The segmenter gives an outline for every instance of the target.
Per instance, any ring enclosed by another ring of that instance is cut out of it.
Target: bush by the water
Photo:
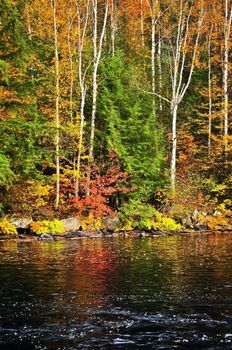
[[[16,235],[18,234],[15,226],[8,221],[9,220],[4,219],[0,221],[0,234],[7,235]]]
[[[30,227],[32,232],[38,235],[45,234],[62,234],[64,231],[64,227],[63,223],[59,220],[56,219],[52,221],[45,220],[43,221],[33,222]]]
[[[158,212],[154,207],[150,205],[144,204],[138,201],[132,201],[132,202],[125,204],[121,210],[119,214],[120,219],[121,219],[123,224],[121,228],[123,230],[131,230],[137,228],[144,230],[150,230],[173,231],[180,230],[182,225],[176,223],[174,219],[168,217],[164,217],[162,213]]]
[[[104,226],[102,221],[104,220],[100,217],[98,218],[94,218],[94,217],[90,212],[89,216],[84,219],[82,219],[82,229],[85,231],[97,231],[103,228]]]

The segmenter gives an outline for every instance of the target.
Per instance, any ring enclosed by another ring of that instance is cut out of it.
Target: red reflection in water
[[[114,281],[114,277],[117,273],[118,267],[118,256],[115,249],[114,251],[112,247],[108,246],[102,241],[93,241],[91,245],[89,241],[83,241],[76,252],[72,266],[72,270],[69,275],[71,276],[68,282],[68,288],[77,291],[73,301],[86,305],[96,306],[100,306],[104,304],[108,295],[112,293],[115,285]]]

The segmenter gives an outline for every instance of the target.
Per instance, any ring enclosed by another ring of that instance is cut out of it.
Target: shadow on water
[[[232,240],[229,234],[220,235],[179,236],[141,239],[124,239],[116,238],[100,240],[91,240],[23,243],[19,242],[0,242],[0,349],[4,350],[103,349],[232,349]]]

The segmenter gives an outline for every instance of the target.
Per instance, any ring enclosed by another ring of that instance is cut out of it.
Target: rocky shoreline
[[[11,240],[26,241],[30,242],[37,241],[78,240],[76,239],[93,238],[132,237],[140,238],[147,237],[155,237],[179,235],[202,234],[208,234],[216,232],[232,232],[232,221],[223,221],[224,217],[221,213],[217,211],[210,217],[205,214],[195,210],[192,215],[184,218],[181,223],[181,228],[171,230],[155,229],[127,228],[121,229],[122,224],[118,216],[104,218],[103,224],[103,228],[86,229],[81,221],[75,217],[70,217],[59,220],[54,219],[54,221],[40,222],[33,221],[31,217],[15,215],[10,216],[5,218],[4,224],[13,226],[13,230],[6,234],[0,230],[0,241]],[[54,224],[46,232],[46,226],[38,226],[45,223]],[[209,219],[213,220],[214,227],[210,227],[210,223]],[[33,228],[37,228],[40,227],[40,231],[33,230]],[[224,226],[219,224],[220,222],[224,222]],[[63,229],[59,231],[61,224]]]
[[[217,231],[205,230],[187,230],[166,232],[158,231],[150,231],[148,232],[140,230],[127,231],[117,232],[95,231],[82,231],[70,232],[63,234],[53,234],[55,235],[48,234],[43,234],[39,236],[38,235],[23,233],[16,235],[12,235],[8,236],[4,235],[0,235],[0,241],[13,240],[22,241],[22,242],[45,241],[72,240],[89,239],[116,238],[114,237],[129,238],[156,238],[165,236],[184,235],[198,234],[227,233],[232,232],[231,228],[230,230],[224,230]]]

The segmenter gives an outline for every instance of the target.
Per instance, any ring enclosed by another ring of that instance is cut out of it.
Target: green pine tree
[[[117,54],[102,65],[101,73],[103,78],[102,89],[100,100],[100,117],[105,129],[105,139],[107,147],[114,150],[118,155],[125,167],[131,175],[133,180],[136,181],[138,188],[136,195],[142,197],[150,195],[154,190],[157,184],[161,182],[161,169],[163,161],[163,154],[164,150],[163,133],[157,122],[152,109],[152,102],[151,97],[140,92],[133,84],[133,64],[127,64],[125,59],[121,53]]]
[[[0,86],[1,97],[0,104],[0,131],[1,135],[0,144],[2,164],[0,171],[1,185],[8,184],[10,177],[6,175],[13,172],[16,176],[21,176],[25,178],[31,177],[35,177],[40,171],[42,160],[46,155],[43,149],[43,138],[48,132],[48,128],[45,127],[44,119],[38,113],[37,103],[35,90],[38,82],[31,74],[31,57],[34,53],[35,47],[25,31],[22,19],[23,4],[19,2],[13,6],[8,0],[3,0],[0,5],[0,19],[1,23],[0,32],[0,75],[1,73]]]

